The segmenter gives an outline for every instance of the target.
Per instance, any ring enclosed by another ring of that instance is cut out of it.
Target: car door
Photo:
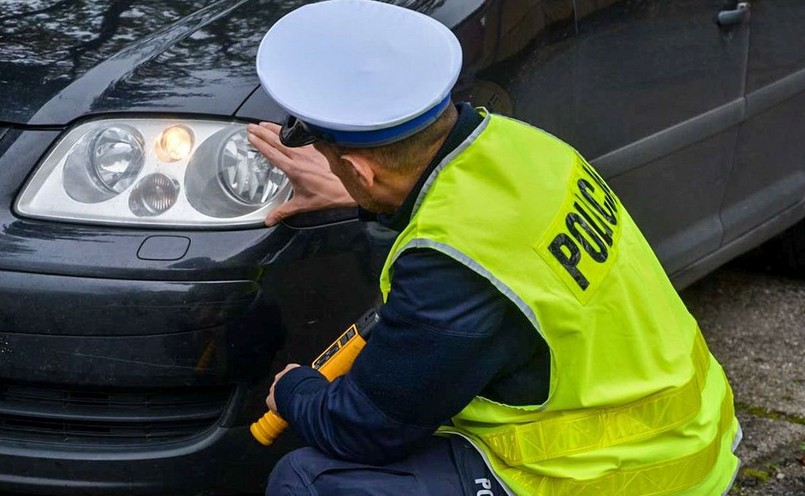
[[[714,19],[725,7],[721,0],[655,0],[616,2],[609,0],[576,0],[579,22],[573,140],[611,182],[669,273],[678,273],[720,247],[722,232],[719,214],[729,173],[738,130],[749,33],[746,25],[719,26]]]
[[[670,273],[678,271],[720,247],[722,232],[719,211],[724,195],[740,121],[744,77],[748,45],[748,27],[742,24],[722,28],[714,22],[718,13],[726,8],[722,0],[544,0],[508,2],[505,6],[529,3],[539,22],[527,23],[544,27],[519,54],[481,74],[505,89],[514,116],[551,132],[578,148],[609,179]],[[508,46],[504,37],[500,46]]]
[[[722,215],[725,243],[738,243],[754,236],[752,231],[758,227],[779,230],[801,218],[805,199],[805,102],[805,39],[803,35],[803,23],[805,19],[805,3],[801,0],[755,0],[748,2],[751,15],[751,35],[746,90],[746,119],[740,129],[735,160],[727,189]]]

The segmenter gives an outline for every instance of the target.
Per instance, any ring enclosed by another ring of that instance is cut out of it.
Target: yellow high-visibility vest
[[[551,379],[548,399],[541,405],[511,406],[477,396],[453,420],[453,426],[439,430],[467,437],[482,453],[490,467],[514,495],[589,496],[616,495],[720,495],[729,488],[740,462],[733,453],[740,436],[731,390],[722,369],[710,353],[693,317],[686,309],[646,241],[614,192],[573,148],[545,132],[511,119],[485,113],[484,123],[437,167],[419,194],[409,226],[397,237],[379,281],[385,299],[390,291],[394,260],[409,248],[429,248],[442,252],[483,276],[520,309],[551,349]]]

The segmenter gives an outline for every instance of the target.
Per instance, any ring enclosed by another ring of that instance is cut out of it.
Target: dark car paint
[[[126,0],[110,0],[105,2],[72,1],[51,3],[53,8],[44,15],[49,21],[58,23],[59,29],[45,30],[40,25],[42,18],[36,15],[0,16],[0,31],[3,35],[7,60],[0,65],[0,73],[15,76],[3,79],[0,85],[0,120],[13,123],[42,126],[63,126],[87,115],[126,111],[186,113],[230,116],[255,88],[253,56],[262,30],[273,23],[284,10],[273,5],[259,11],[263,16],[244,8],[244,0],[157,2]],[[244,41],[234,39],[227,29],[242,24]],[[93,34],[88,41],[81,35],[85,32]]]
[[[57,29],[42,29],[40,15],[0,14],[0,41],[4,47],[4,59],[0,64],[0,102],[0,122],[38,126],[64,126],[78,119],[96,114],[130,112],[174,113],[179,114],[233,115],[248,96],[257,90],[254,59],[258,45],[267,28],[287,13],[307,1],[234,0],[167,2],[136,0],[76,1],[50,2],[54,8],[44,14],[49,21],[61,23]],[[481,1],[453,2],[415,0],[396,4],[409,4],[447,23],[460,21],[480,5]],[[95,35],[87,41],[81,36],[85,31]]]
[[[759,218],[771,218],[780,212],[802,202],[805,185],[805,141],[802,136],[805,125],[805,58],[805,41],[801,38],[803,2],[796,0],[777,0],[773,2],[756,2],[752,15],[752,32],[746,80],[746,97],[744,120],[741,125],[734,162],[723,206],[724,241],[728,242],[745,234],[757,224]],[[794,46],[786,46],[786,40],[795,40]],[[757,174],[758,167],[762,168],[764,174]]]
[[[78,443],[70,437],[57,444],[4,435],[0,421],[0,486],[1,490],[47,494],[168,494],[257,490],[273,462],[294,444],[290,434],[268,450],[250,440],[246,425],[264,410],[263,398],[271,374],[288,361],[307,362],[344,326],[377,300],[375,274],[393,235],[375,225],[358,223],[350,211],[307,214],[272,229],[225,231],[174,231],[88,226],[29,220],[13,214],[13,203],[35,165],[69,125],[86,118],[138,113],[264,120],[281,120],[281,110],[259,89],[253,68],[258,40],[277,18],[306,1],[233,0],[174,2],[61,0],[33,4],[47,10],[26,18],[21,11],[0,13],[0,359],[0,419],[10,415],[3,388],[16,384],[63,385],[80,391],[228,387],[233,391],[219,420],[197,436],[172,442],[112,448]],[[400,0],[395,3],[426,12],[453,28],[462,41],[466,64],[454,96],[529,121],[574,144],[604,172],[641,226],[678,285],[684,285],[805,216],[802,121],[805,110],[805,51],[798,33],[805,9],[799,0],[755,1],[750,24],[721,28],[714,23],[715,14],[736,2],[715,0]],[[69,29],[42,28],[45,20]],[[158,237],[184,239],[178,245]]]

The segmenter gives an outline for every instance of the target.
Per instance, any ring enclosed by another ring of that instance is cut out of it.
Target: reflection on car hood
[[[84,115],[114,112],[157,112],[231,115],[258,86],[254,60],[261,37],[280,16],[312,0],[168,0],[157,2],[149,0],[0,0],[0,122],[36,125],[64,125]],[[385,0],[393,3],[431,14],[438,18],[455,14],[445,7],[445,0]]]
[[[35,0],[28,2],[0,1],[0,121],[41,125],[65,124],[83,115],[96,113],[133,111],[186,112],[231,115],[258,84],[254,71],[254,57],[261,37],[277,18],[304,1],[204,0],[174,0],[155,2],[148,0]]]

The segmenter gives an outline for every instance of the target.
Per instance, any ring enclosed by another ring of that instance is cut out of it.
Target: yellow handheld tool
[[[372,329],[378,321],[380,316],[373,310],[363,315],[356,323],[352,325],[333,343],[320,355],[313,362],[311,367],[318,371],[330,381],[348,372],[358,355],[365,345]],[[288,425],[277,413],[270,411],[250,426],[250,430],[254,438],[263,445],[270,445]]]

